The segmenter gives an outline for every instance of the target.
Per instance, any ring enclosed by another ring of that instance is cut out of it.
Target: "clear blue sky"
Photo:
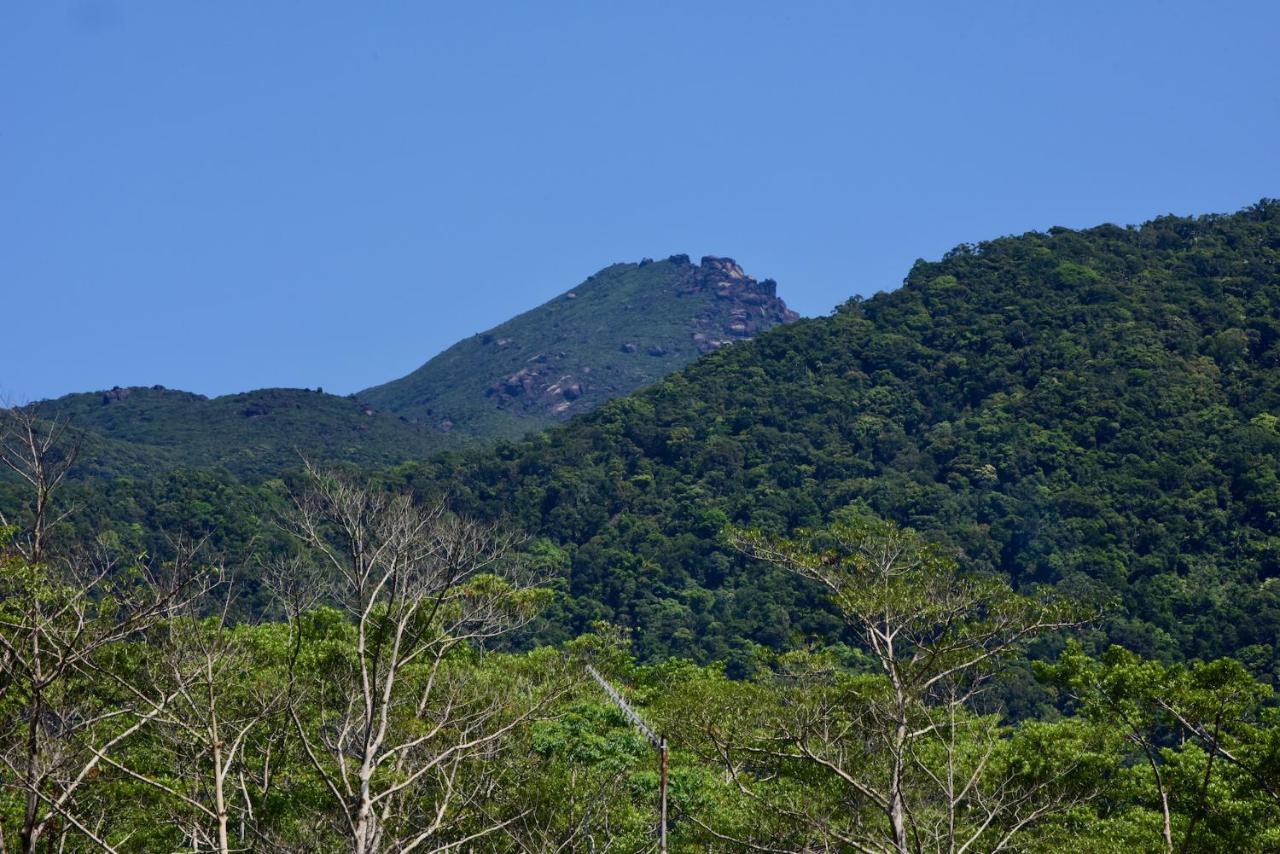
[[[21,401],[119,385],[158,383],[213,394],[271,385],[308,386],[345,393],[404,374],[444,347],[554,296],[608,263],[676,253],[732,255],[805,314],[823,314],[851,295],[895,288],[916,257],[934,258],[955,244],[1057,225],[1137,222],[1162,213],[1227,212],[1280,192],[1280,4],[1274,2],[656,3],[233,2],[7,0],[0,12],[0,393]]]

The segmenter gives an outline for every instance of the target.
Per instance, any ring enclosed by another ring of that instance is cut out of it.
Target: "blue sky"
[[[277,384],[349,392],[405,374],[447,345],[550,298],[608,263],[680,253],[732,255],[805,315],[824,314],[848,296],[895,288],[916,257],[934,258],[958,243],[1061,225],[1138,222],[1162,213],[1227,212],[1280,192],[1280,5],[1273,2],[675,3],[178,2],[31,2],[0,4],[0,289],[6,321],[0,339],[0,393],[18,401],[120,385],[160,383],[211,395]]]

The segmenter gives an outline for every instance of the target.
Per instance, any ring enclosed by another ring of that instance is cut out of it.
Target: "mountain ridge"
[[[1046,585],[1070,596],[1117,603],[1086,639],[1099,650],[1112,641],[1161,661],[1236,655],[1258,674],[1280,681],[1280,464],[1280,202],[1265,200],[1236,214],[1158,218],[1139,226],[1053,229],[957,247],[938,260],[916,262],[899,289],[848,300],[833,315],[781,325],[744,344],[711,352],[661,381],[529,438],[432,456],[377,472],[378,483],[450,500],[460,512],[524,530],[536,566],[562,590],[538,633],[541,640],[563,640],[605,621],[630,628],[638,656],[650,661],[673,655],[727,663],[731,673],[749,673],[756,647],[780,650],[841,638],[841,624],[813,588],[740,556],[719,538],[727,522],[775,534],[819,526],[851,503],[921,532],[957,553],[974,572],[1002,574],[1023,590]],[[164,547],[145,533],[175,526],[174,494],[189,502],[206,489],[198,474],[179,474],[86,500],[131,526],[112,529],[145,550]],[[276,486],[219,484],[239,495],[226,522],[228,542],[262,542],[255,517],[275,512]]]
[[[922,531],[959,553],[974,571],[1000,573],[1024,588],[1049,585],[1085,599],[1117,602],[1093,641],[1112,641],[1157,658],[1238,656],[1280,680],[1280,417],[1280,202],[1264,200],[1235,214],[1157,218],[1140,226],[1053,229],[957,247],[939,260],[916,262],[901,288],[847,301],[832,316],[799,321],[693,363],[664,381],[534,438],[477,454],[426,461],[402,476],[418,490],[446,489],[469,514],[510,520],[548,542],[570,598],[557,619],[564,638],[603,620],[629,626],[642,656],[727,660],[749,669],[752,643],[779,650],[840,635],[839,626],[806,586],[746,561],[718,539],[725,523],[755,526],[774,534],[819,526],[851,502]]]
[[[81,475],[139,475],[176,468],[223,466],[240,478],[265,479],[297,465],[301,454],[322,462],[348,462],[363,466],[392,465],[436,452],[521,437],[660,379],[702,354],[797,318],[776,295],[775,282],[751,278],[731,259],[708,256],[695,266],[682,254],[663,260],[613,264],[548,302],[520,314],[486,332],[459,341],[404,378],[351,395],[339,396],[309,389],[259,389],[213,397],[156,386],[137,386],[71,394],[33,404],[49,416],[67,419],[85,436]]]

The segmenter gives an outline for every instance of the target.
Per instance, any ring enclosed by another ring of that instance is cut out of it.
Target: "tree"
[[[30,498],[26,516],[15,525],[0,517],[7,551],[0,557],[0,763],[8,787],[21,797],[16,824],[19,851],[32,852],[46,833],[81,834],[107,850],[114,850],[99,834],[104,808],[83,796],[111,754],[165,712],[184,687],[178,684],[159,691],[124,677],[111,661],[119,644],[139,639],[201,592],[203,582],[190,549],[179,549],[173,559],[164,563],[141,559],[121,561],[106,544],[91,551],[56,551],[52,531],[68,512],[56,510],[56,494],[76,460],[76,445],[69,443],[64,424],[41,420],[36,410],[7,410],[0,460],[28,485]],[[0,821],[0,850],[7,848],[3,825]]]
[[[233,625],[228,617],[233,601],[229,582],[187,614],[174,615],[153,633],[131,677],[157,694],[174,698],[153,720],[148,735],[134,755],[103,756],[104,763],[119,771],[122,777],[162,792],[174,820],[194,849],[227,853],[253,839],[260,843],[272,842],[269,829],[260,823],[258,812],[273,791],[272,759],[284,730],[288,686],[282,668],[283,656],[264,654],[263,643],[269,640],[268,632],[255,632],[252,625]]]
[[[336,624],[319,612],[290,611],[295,647],[292,671],[296,695],[288,710],[309,761],[333,799],[341,828],[355,852],[435,850],[465,846],[502,828],[510,819],[487,820],[483,802],[500,777],[493,760],[511,734],[556,693],[485,670],[476,663],[484,645],[527,624],[550,594],[523,577],[514,563],[515,538],[496,527],[472,522],[450,513],[442,503],[423,507],[408,496],[378,491],[308,465],[308,490],[294,496],[294,512],[286,525],[309,550],[332,580],[326,596],[350,617]]]
[[[974,704],[999,664],[1038,634],[1080,623],[1077,608],[1014,593],[1002,579],[962,573],[952,557],[908,529],[851,510],[820,531],[798,531],[793,538],[771,538],[750,530],[728,529],[729,540],[750,556],[776,564],[820,584],[861,642],[868,666],[860,673],[843,673],[806,655],[796,658],[776,676],[778,703],[739,712],[738,726],[728,729],[712,724],[706,730],[723,763],[746,794],[766,800],[758,781],[777,774],[819,775],[825,785],[851,797],[861,817],[841,821],[809,811],[805,799],[771,804],[798,821],[819,826],[821,838],[866,851],[1004,849],[1023,830],[1084,795],[1064,785],[1071,768],[1030,776],[1008,762],[1007,743],[996,716],[978,714]]]
[[[1145,771],[1140,790],[1153,796],[1162,846],[1168,852],[1230,848],[1251,840],[1261,845],[1263,830],[1280,826],[1280,741],[1276,740],[1276,710],[1268,708],[1273,689],[1254,680],[1238,662],[1230,659],[1170,666],[1146,659],[1115,645],[1099,659],[1091,658],[1073,641],[1054,664],[1038,664],[1039,677],[1061,689],[1083,717],[1120,736],[1128,746],[1120,764],[1134,773]],[[1271,845],[1280,840],[1272,831]]]

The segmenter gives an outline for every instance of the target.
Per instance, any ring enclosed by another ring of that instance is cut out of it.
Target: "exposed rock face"
[[[527,367],[492,384],[486,391],[486,396],[494,398],[500,407],[528,410],[541,409],[554,413],[565,413],[574,401],[578,400],[589,387],[577,374],[590,374],[590,367],[583,367],[575,373],[562,373],[562,365],[568,354],[563,351],[550,354],[539,354],[532,359]]]
[[[704,272],[731,280],[743,280],[748,278],[740,266],[731,258],[711,256],[703,256],[700,263],[700,267]]]
[[[686,286],[689,292],[702,292],[714,295],[714,301],[693,319],[691,334],[693,343],[701,353],[709,352],[737,340],[746,340],[774,326],[798,320],[798,314],[787,308],[784,302],[776,296],[776,282],[771,279],[759,281],[747,275],[733,259],[705,255],[697,268],[691,266]]]

